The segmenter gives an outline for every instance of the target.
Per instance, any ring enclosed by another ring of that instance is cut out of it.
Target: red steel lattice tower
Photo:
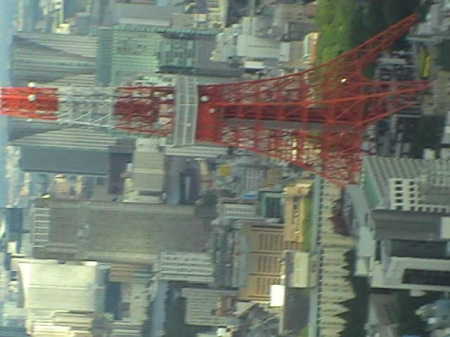
[[[182,146],[198,143],[211,143],[247,149],[260,154],[290,162],[315,173],[339,185],[357,181],[360,168],[364,135],[369,125],[401,110],[418,104],[418,93],[428,89],[428,81],[374,81],[364,76],[363,69],[409,30],[419,20],[415,14],[404,19],[356,48],[341,55],[326,64],[301,72],[280,77],[243,82],[211,85],[197,85],[192,78],[179,77],[175,87],[66,88],[1,88],[1,113],[17,117],[54,120],[64,124],[116,129],[159,136],[171,136],[175,145]]]

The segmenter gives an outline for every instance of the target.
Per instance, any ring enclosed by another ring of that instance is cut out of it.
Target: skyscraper
[[[32,212],[32,244],[33,256],[37,258],[50,258],[84,260],[94,260],[102,262],[121,263],[152,264],[161,250],[180,250],[194,252],[203,250],[207,240],[207,234],[203,224],[194,217],[192,207],[111,202],[91,202],[68,200],[59,200],[42,198],[35,200]]]
[[[95,81],[95,73],[97,42],[97,38],[90,36],[82,36],[62,34],[40,33],[18,33],[14,36],[12,44],[11,75],[13,85],[18,86],[27,86],[29,82],[33,82],[40,83],[52,86],[70,85],[77,86],[87,86],[94,85]]]

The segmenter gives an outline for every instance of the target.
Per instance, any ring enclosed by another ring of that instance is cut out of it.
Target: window
[[[106,179],[102,177],[98,177],[96,180],[96,185],[104,186],[106,182]]]
[[[147,191],[143,190],[138,192],[139,196],[160,196],[161,194],[160,192],[156,191]]]
[[[418,284],[427,285],[446,286],[450,286],[450,271],[421,270],[417,269],[405,269],[402,280],[402,283],[407,284]]]

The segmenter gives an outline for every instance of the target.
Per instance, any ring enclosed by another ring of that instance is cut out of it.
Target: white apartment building
[[[450,291],[450,260],[440,259],[431,259],[404,257],[389,257],[380,263],[376,263],[372,272],[371,279],[371,283],[372,287],[397,289],[406,289],[414,291]]]
[[[440,192],[437,185],[427,180],[426,176],[420,176],[417,178],[410,179],[402,178],[393,178],[389,179],[389,191],[390,209],[395,210],[443,213],[450,212],[450,205],[446,205],[445,202],[450,203],[450,188],[446,199],[445,197],[439,198],[439,196],[434,197],[433,194]],[[441,188],[443,193],[445,190],[445,184],[450,187],[450,178],[448,183],[446,177],[443,177]]]
[[[59,311],[70,311],[103,312],[104,306],[105,287],[104,282],[105,278],[104,271],[97,262],[86,262],[82,264],[60,264],[55,260],[19,259],[18,264],[18,269],[20,277],[24,300],[24,306],[29,313],[35,313]]]

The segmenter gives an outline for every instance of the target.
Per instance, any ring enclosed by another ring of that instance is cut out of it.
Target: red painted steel
[[[56,89],[48,88],[33,88],[29,87],[21,88],[16,88],[4,87],[0,89],[0,108],[1,114],[8,115],[16,117],[46,120],[57,120],[57,113],[59,105],[59,100]]]
[[[275,158],[285,160],[314,172],[327,179],[341,185],[357,181],[363,153],[361,149],[366,129],[370,124],[406,108],[419,104],[418,93],[428,89],[429,85],[426,81],[392,82],[374,81],[367,78],[363,72],[364,68],[376,59],[380,52],[388,48],[417,22],[417,16],[411,15],[356,48],[341,55],[327,63],[305,71],[276,78],[265,79],[229,84],[212,85],[199,87],[200,104],[198,117],[197,140],[240,147]]]
[[[172,132],[173,126],[175,100],[174,102],[175,91],[173,87],[118,87],[115,92],[114,116],[117,120],[116,127],[125,131],[156,135],[157,136],[167,136]]]
[[[372,81],[364,76],[363,69],[376,59],[380,52],[387,49],[417,22],[417,16],[413,15],[406,18],[352,50],[342,54],[330,62],[302,72],[274,78],[214,85],[202,85],[198,87],[199,99],[196,134],[196,141],[248,149],[260,154],[290,162],[313,172],[339,185],[356,182],[360,169],[364,134],[369,125],[401,110],[418,104],[418,93],[428,89],[429,83],[422,81],[394,82]],[[117,128],[127,131],[166,136],[172,132],[175,112],[175,89],[171,87],[126,87],[116,89],[112,98],[114,102],[112,112]],[[58,89],[22,88],[3,88],[1,92],[1,113],[18,117],[45,119],[58,119]]]

